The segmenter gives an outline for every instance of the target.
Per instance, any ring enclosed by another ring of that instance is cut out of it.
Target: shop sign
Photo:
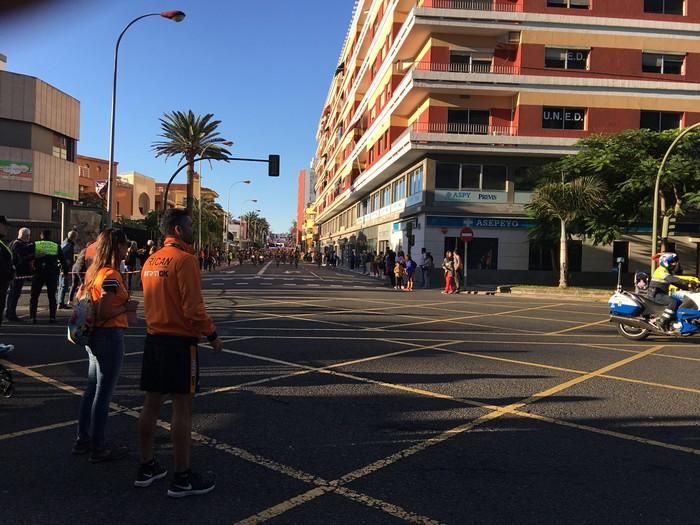
[[[33,175],[31,162],[23,162],[4,160],[0,160],[0,177],[3,177],[16,180],[23,180],[32,179]]]
[[[396,202],[391,205],[391,212],[400,212],[404,210],[405,208],[405,200],[401,200]]]
[[[507,203],[507,192],[502,192],[496,191],[492,192],[472,191],[435,190],[435,200],[442,202],[471,202],[494,203]]]
[[[391,205],[387,206],[380,208],[379,212],[379,216],[383,216],[391,212]]]
[[[579,109],[557,108],[550,108],[543,111],[543,121],[554,122],[583,122],[585,119],[585,110]]]
[[[510,218],[488,217],[455,217],[433,216],[426,217],[426,225],[431,226],[460,227],[498,229],[527,229],[534,226],[534,220],[526,218]]]

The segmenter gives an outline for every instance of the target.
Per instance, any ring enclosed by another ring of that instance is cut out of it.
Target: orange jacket
[[[98,271],[94,281],[90,290],[91,298],[95,303],[101,300],[103,296],[109,292],[114,293],[113,305],[118,306],[126,303],[129,299],[129,294],[120,273],[116,270],[110,267],[104,267]],[[128,317],[126,313],[122,313],[103,321],[96,321],[94,326],[102,328],[128,328]]]
[[[209,336],[215,333],[215,327],[205,308],[201,291],[201,279],[198,259],[186,251],[188,247],[172,236],[165,239],[164,247],[157,251],[147,259],[141,272],[144,300],[145,319],[148,333],[152,335],[171,335],[189,337]]]

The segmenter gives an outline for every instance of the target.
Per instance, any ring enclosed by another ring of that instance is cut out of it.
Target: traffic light
[[[268,176],[275,177],[279,177],[279,170],[280,156],[276,154],[270,154],[268,158]]]

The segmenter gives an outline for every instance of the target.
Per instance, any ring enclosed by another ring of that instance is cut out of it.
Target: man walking
[[[173,480],[168,491],[168,496],[177,498],[210,493],[215,487],[215,483],[192,472],[190,463],[193,396],[198,389],[199,371],[197,347],[199,338],[205,335],[215,351],[220,351],[223,347],[212,321],[206,312],[202,296],[199,262],[191,247],[193,240],[192,220],[184,209],[168,209],[163,218],[160,231],[166,236],[164,246],[147,260],[142,270],[142,279],[147,336],[145,342],[140,387],[146,392],[144,405],[138,424],[141,450],[141,463],[134,485],[145,488],[168,473],[154,458],[153,443],[156,424],[165,394],[170,395],[173,403],[173,414],[171,426],[171,438],[174,451],[175,471]]]
[[[34,325],[36,321],[39,296],[44,285],[46,285],[48,295],[50,323],[56,323],[57,301],[56,303],[58,279],[60,272],[68,272],[69,268],[57,243],[51,240],[51,230],[44,230],[41,234],[41,240],[34,242],[35,271],[32,281],[30,303],[30,316]]]
[[[24,227],[19,229],[17,238],[10,245],[13,255],[16,273],[15,278],[12,282],[9,292],[9,299],[6,312],[6,319],[15,322],[24,322],[17,316],[16,309],[25,281],[29,279],[33,272],[34,247],[30,240],[31,231]]]
[[[66,238],[61,246],[61,250],[63,257],[67,264],[67,270],[61,275],[59,283],[59,290],[57,299],[59,309],[69,309],[70,307],[65,301],[66,294],[71,290],[72,281],[73,277],[70,272],[71,268],[75,261],[75,244],[78,234],[74,229],[68,233]],[[73,297],[69,295],[69,303]]]
[[[454,274],[455,286],[455,293],[459,294],[462,289],[463,280],[462,277],[463,266],[463,262],[456,249],[453,253]]]
[[[9,226],[5,216],[0,216],[0,326],[2,323],[2,318],[5,308],[8,288],[14,276],[13,254],[9,246],[4,241],[7,235],[8,227]]]

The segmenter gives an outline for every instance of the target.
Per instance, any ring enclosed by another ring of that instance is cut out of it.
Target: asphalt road
[[[0,342],[16,344],[16,350],[3,364],[12,368],[17,384],[16,396],[0,400],[0,522],[11,524],[223,524],[268,522],[281,524],[468,523],[650,523],[699,523],[700,470],[700,355],[693,340],[650,339],[636,344],[622,339],[607,322],[606,303],[503,295],[442,295],[436,290],[403,292],[386,289],[379,281],[348,272],[302,264],[297,268],[273,265],[234,267],[203,276],[207,306],[226,342],[223,354],[201,350],[202,390],[195,402],[193,466],[216,477],[217,489],[208,496],[175,501],[166,497],[167,480],[142,490],[132,486],[137,463],[136,417],[143,399],[138,387],[144,323],[128,331],[127,352],[108,430],[113,439],[131,446],[129,459],[96,466],[70,453],[86,370],[85,352],[65,341],[63,325],[2,325]],[[171,470],[173,456],[166,430],[170,415],[166,409],[157,443],[159,459]]]

